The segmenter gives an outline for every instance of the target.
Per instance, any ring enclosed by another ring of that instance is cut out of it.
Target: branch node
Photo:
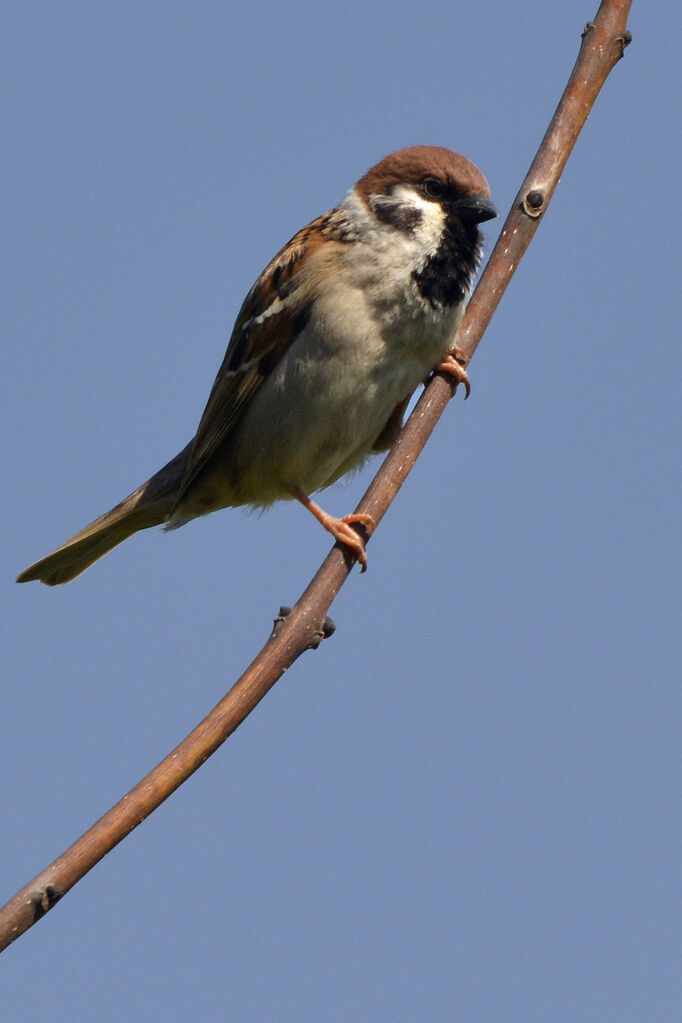
[[[313,632],[312,636],[305,649],[317,649],[324,639],[329,638],[336,630],[336,626],[332,619],[327,616],[324,620],[321,627]],[[270,638],[274,638],[279,635],[287,618],[292,613],[292,608],[287,606],[281,606],[278,614],[273,623],[273,629]]]
[[[327,616],[324,621],[321,628],[314,633],[312,638],[307,648],[315,650],[318,648],[322,641],[330,637],[336,630],[336,626],[333,620]]]
[[[291,614],[292,608],[288,606],[280,606],[278,614],[273,621],[273,626],[271,634],[271,638],[274,638],[279,635],[287,617]]]
[[[595,26],[594,22],[587,22],[581,34],[581,39],[585,39],[588,34],[594,30]]]
[[[544,193],[537,189],[532,189],[526,195],[522,201],[521,206],[525,213],[530,217],[536,219],[540,217],[546,207]]]
[[[620,44],[621,51],[618,59],[622,59],[626,47],[630,45],[632,41],[632,34],[628,29],[621,35],[617,36],[615,41]]]
[[[62,897],[64,894],[59,887],[53,884],[48,884],[45,888],[36,890],[31,896],[31,901],[34,911],[34,920],[36,921],[43,917]]]

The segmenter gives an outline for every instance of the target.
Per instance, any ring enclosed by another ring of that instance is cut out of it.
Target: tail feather
[[[19,583],[37,580],[51,586],[65,583],[74,579],[113,548],[138,531],[158,525],[166,521],[173,512],[176,496],[183,478],[190,451],[191,443],[170,462],[121,503],[94,521],[51,553],[28,568],[17,577]]]

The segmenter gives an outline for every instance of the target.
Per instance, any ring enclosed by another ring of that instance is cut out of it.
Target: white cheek
[[[372,245],[377,252],[386,251],[400,252],[405,256],[408,252],[413,266],[420,266],[427,257],[438,248],[445,222],[445,214],[438,203],[429,201],[419,195],[413,188],[403,185],[395,186],[394,195],[397,200],[419,211],[421,215],[420,223],[408,232],[397,229],[392,225],[383,222],[370,211],[354,189],[349,192],[340,207],[357,234],[358,239]]]
[[[419,212],[421,216],[420,222],[413,230],[412,237],[419,252],[430,254],[438,248],[445,224],[445,214],[439,203],[430,201],[422,197],[412,188],[400,184],[394,190],[395,197]]]

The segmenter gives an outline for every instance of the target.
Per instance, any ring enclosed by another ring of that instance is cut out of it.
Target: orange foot
[[[465,388],[465,401],[469,396],[471,391],[471,387],[468,376],[464,367],[466,363],[465,359],[457,349],[453,349],[453,351],[444,356],[434,368],[434,372],[443,372],[455,378],[456,382],[463,384]]]
[[[308,509],[337,542],[349,548],[361,566],[361,572],[365,571],[367,567],[367,558],[364,540],[352,527],[353,523],[364,525],[370,536],[376,527],[376,523],[370,515],[359,513],[350,514],[340,518],[336,518],[325,512],[302,491],[296,488],[293,495]]]

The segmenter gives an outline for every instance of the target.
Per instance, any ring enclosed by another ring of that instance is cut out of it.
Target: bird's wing
[[[260,276],[246,297],[237,318],[225,356],[214,383],[194,440],[186,473],[177,498],[178,504],[209,460],[234,431],[264,381],[283,358],[306,324],[315,295],[316,285],[312,275],[304,271],[314,251],[333,241],[336,233],[330,224],[333,211],[316,219],[296,234],[275,257]]]

